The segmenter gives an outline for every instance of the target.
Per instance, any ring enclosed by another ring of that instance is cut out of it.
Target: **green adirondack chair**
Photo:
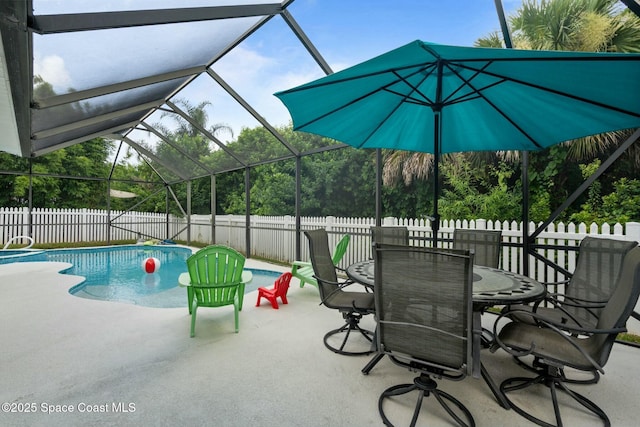
[[[314,277],[314,271],[311,262],[299,261],[293,261],[291,274],[300,280],[300,288],[304,287],[305,283],[309,283],[317,288],[318,286],[316,279]],[[350,235],[345,235],[337,244],[333,252],[332,260],[334,265],[337,266],[345,254],[350,241]]]
[[[187,259],[188,274],[189,282],[187,289],[188,302],[191,315],[191,337],[195,336],[195,321],[198,307],[219,307],[229,305],[234,305],[235,325],[236,334],[239,328],[239,312],[242,308],[245,283],[251,279],[248,274],[242,274],[245,262],[245,257],[234,249],[219,245],[212,245],[198,251]],[[180,281],[184,280],[184,274]]]

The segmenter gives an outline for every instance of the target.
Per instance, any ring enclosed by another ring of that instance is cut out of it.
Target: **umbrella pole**
[[[434,114],[434,211],[432,224],[433,236],[433,248],[438,248],[438,237],[440,218],[438,211],[438,205],[440,192],[439,185],[439,168],[441,144],[441,131],[442,97],[442,87],[443,61],[438,58],[437,65],[437,76],[436,97],[435,102],[432,107]]]
[[[439,181],[440,144],[440,136],[441,114],[441,110],[436,110],[434,116],[435,123],[434,124],[434,203],[433,218],[431,222],[433,235],[433,248],[438,248],[438,238],[440,218],[438,210],[438,203],[440,194]]]

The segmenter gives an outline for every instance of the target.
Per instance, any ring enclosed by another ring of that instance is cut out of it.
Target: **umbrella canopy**
[[[294,129],[330,137],[358,148],[385,148],[434,153],[510,150],[539,150],[563,141],[614,130],[640,127],[640,54],[597,53],[478,48],[438,45],[417,40],[380,56],[318,80],[275,94],[287,107],[292,117]]]
[[[287,107],[292,117],[294,129],[333,138],[358,148],[382,148],[434,153],[434,179],[438,182],[439,154],[465,151],[540,150],[560,142],[609,131],[640,127],[640,54],[628,54],[517,50],[445,46],[417,40],[375,58],[315,81],[275,94]],[[434,186],[434,247],[437,242],[438,222],[438,184]]]

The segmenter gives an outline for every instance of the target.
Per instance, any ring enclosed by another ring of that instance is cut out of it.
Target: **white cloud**
[[[278,91],[284,90],[316,79],[324,75],[318,66],[312,68],[307,65],[284,63],[278,59],[262,55],[258,52],[239,45],[212,68],[229,84],[261,115],[273,126],[286,125],[292,119],[284,106],[273,94]],[[232,126],[236,135],[243,125],[251,127],[251,123],[241,123],[241,119],[227,119],[228,124]]]
[[[49,83],[56,89],[66,89],[72,86],[71,84],[72,80],[65,66],[63,58],[57,55],[41,56],[36,53],[34,60],[34,75],[38,75],[42,77],[44,81]]]

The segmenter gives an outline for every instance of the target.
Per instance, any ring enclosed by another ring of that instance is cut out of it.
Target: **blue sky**
[[[295,0],[288,10],[335,72],[417,39],[444,44],[471,46],[478,38],[500,29],[494,0]],[[146,27],[139,28],[141,36],[124,35],[127,31],[117,30],[121,40],[103,52],[94,48],[93,36],[97,39],[106,32],[76,33],[67,39],[64,35],[42,37],[36,36],[34,70],[56,87],[82,89],[83,79],[101,77],[107,83],[135,71],[138,64],[164,63],[177,53],[182,54],[195,43],[203,43],[201,38],[185,26],[162,32]],[[289,120],[288,112],[272,93],[321,77],[323,73],[280,17],[274,18],[214,66],[213,70],[219,74],[269,122],[277,126],[287,124]],[[70,0],[34,0],[35,14],[94,12],[98,11],[221,5],[243,3],[269,3],[275,0],[109,0],[102,1]],[[212,103],[208,110],[211,124],[225,124],[232,127],[236,137],[242,127],[252,127],[259,124],[210,79],[204,76],[178,95],[196,104],[205,100]],[[502,0],[506,15],[515,11],[521,4],[521,0]],[[77,34],[82,34],[85,55],[77,55],[78,45],[66,42],[77,39]],[[205,42],[215,46],[216,34],[212,31]],[[229,140],[232,136],[219,134],[220,139]],[[158,116],[150,118],[151,122],[163,120]],[[128,58],[126,66],[122,67],[122,58]],[[148,40],[143,35],[143,30],[149,32]],[[215,24],[204,27],[213,29]]]

